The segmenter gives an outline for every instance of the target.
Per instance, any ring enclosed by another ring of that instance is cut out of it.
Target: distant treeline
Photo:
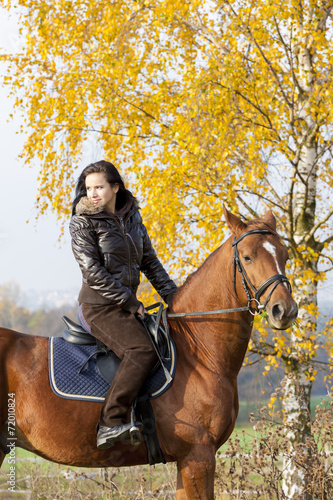
[[[22,293],[16,284],[6,283],[0,287],[0,326],[6,328],[12,329],[24,333],[42,336],[57,336],[61,335],[64,328],[64,324],[61,318],[64,314],[68,316],[75,321],[77,317],[77,307],[73,307],[72,305],[52,308],[42,306],[34,311],[27,308],[22,305]]]

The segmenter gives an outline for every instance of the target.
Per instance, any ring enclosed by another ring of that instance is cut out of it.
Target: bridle
[[[236,269],[240,272],[242,280],[242,284],[248,300],[249,311],[253,314],[251,304],[254,302],[258,312],[261,309],[266,309],[267,304],[270,299],[273,292],[278,285],[284,282],[288,284],[289,290],[291,294],[291,286],[288,278],[284,275],[278,274],[273,276],[268,279],[257,289],[253,285],[245,270],[240,258],[237,246],[239,242],[243,240],[246,236],[254,234],[273,234],[271,231],[263,229],[257,229],[255,230],[248,231],[241,235],[238,239],[234,238],[232,245],[233,249],[233,279],[234,289],[237,297],[236,282]],[[273,285],[267,296],[264,304],[260,304],[260,298],[270,285]],[[255,295],[254,297],[251,297],[249,286],[250,286]]]
[[[260,313],[260,310],[266,309],[267,304],[270,299],[275,288],[281,283],[287,283],[290,293],[292,289],[289,280],[285,275],[279,274],[275,275],[268,279],[256,289],[249,278],[241,262],[237,246],[239,242],[243,240],[247,236],[254,234],[273,234],[271,231],[263,229],[255,229],[243,233],[238,239],[234,238],[232,245],[233,249],[233,279],[234,289],[237,297],[236,282],[236,270],[238,270],[241,275],[243,288],[247,296],[248,302],[247,306],[243,307],[219,310],[195,312],[167,313],[166,313],[168,318],[172,318],[207,315],[228,313],[235,312],[241,312],[248,311],[254,316]],[[260,304],[260,298],[270,285],[273,285],[267,296],[264,304]],[[157,304],[152,305],[146,310],[157,308]],[[255,293],[254,297],[251,297],[251,290]],[[252,307],[254,302],[255,308]]]

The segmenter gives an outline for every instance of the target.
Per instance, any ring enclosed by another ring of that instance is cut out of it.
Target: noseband
[[[242,280],[242,285],[247,296],[249,309],[252,314],[251,304],[254,302],[258,310],[266,308],[267,304],[270,299],[273,292],[279,283],[288,283],[289,290],[291,293],[291,286],[288,278],[284,275],[278,274],[273,276],[268,279],[257,289],[254,286],[248,276],[242,264],[237,247],[238,243],[243,240],[246,236],[254,234],[274,234],[268,230],[260,229],[248,231],[241,235],[238,239],[234,238],[232,245],[233,249],[233,279],[234,289],[237,297],[236,284],[236,269],[240,272]],[[263,305],[260,304],[260,298],[270,285],[273,285]],[[249,287],[250,286],[255,295],[252,298]]]

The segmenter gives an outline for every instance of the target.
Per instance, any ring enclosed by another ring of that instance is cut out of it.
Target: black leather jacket
[[[116,305],[135,314],[141,303],[135,298],[140,279],[140,271],[142,271],[163,299],[168,303],[178,288],[170,278],[157,257],[141,217],[138,207],[134,205],[124,217],[105,212],[102,207],[97,207],[85,196],[79,202],[76,208],[76,214],[72,217],[69,228],[72,239],[72,247],[74,255],[80,267],[83,277],[83,285],[79,297],[79,302]]]

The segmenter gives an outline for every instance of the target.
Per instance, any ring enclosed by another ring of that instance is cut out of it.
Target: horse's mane
[[[184,288],[188,286],[196,275],[202,268],[216,253],[221,247],[221,245],[215,249],[203,262],[196,270],[189,274],[185,281],[178,289],[176,293],[178,295]]]

